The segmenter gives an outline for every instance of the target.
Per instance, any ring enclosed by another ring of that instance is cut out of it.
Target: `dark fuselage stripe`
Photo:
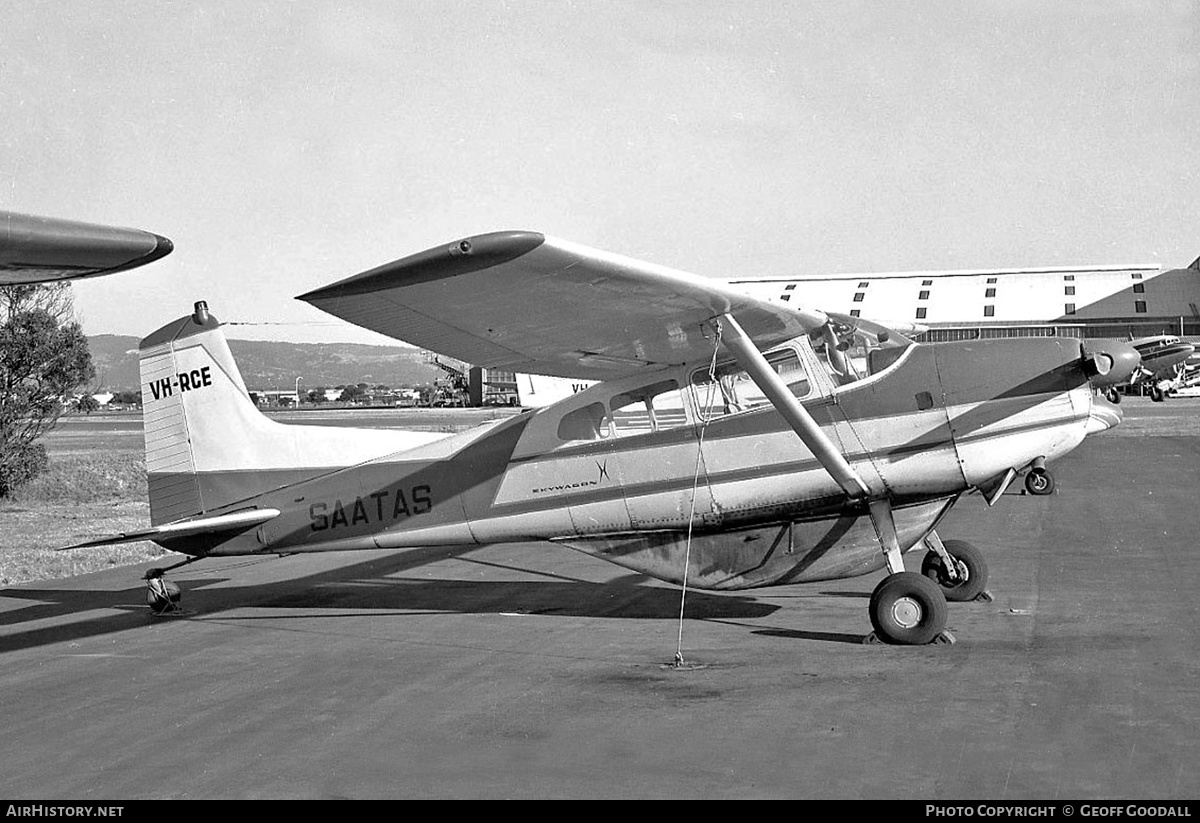
[[[528,499],[493,505],[493,511],[499,515],[583,505],[651,494],[675,492],[692,488],[691,477],[681,477],[676,479],[636,483],[623,483],[603,489],[592,488],[560,494],[541,500]],[[822,469],[821,463],[813,457],[799,460],[773,463],[768,466],[751,466],[725,471],[711,472],[706,475],[708,486],[712,487],[735,482],[778,475],[796,474]],[[968,445],[1027,432],[1067,425],[1085,420],[1088,416],[1072,414],[1008,427],[983,433],[977,432],[956,438],[959,445]],[[934,440],[924,440],[914,444],[883,450],[889,458],[897,458],[912,454],[953,448],[956,441],[947,436]],[[845,454],[850,463],[870,461],[872,452],[860,451]]]

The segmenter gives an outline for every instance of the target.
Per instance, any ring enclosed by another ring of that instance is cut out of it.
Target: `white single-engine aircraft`
[[[300,296],[335,316],[453,358],[493,368],[601,381],[557,403],[454,435],[285,425],[269,421],[252,405],[216,319],[204,304],[141,342],[141,368],[152,528],[70,548],[146,539],[195,559],[220,556],[537,541],[576,549],[656,578],[708,590],[734,590],[865,574],[886,566],[889,573],[872,593],[869,610],[875,636],[888,643],[924,644],[944,636],[948,600],[971,600],[983,594],[988,571],[982,554],[965,541],[941,540],[935,528],[957,499],[976,490],[992,505],[1019,472],[1057,458],[1120,420],[1120,411],[1092,391],[1129,377],[1127,345],[1110,340],[1102,351],[1073,339],[1016,339],[921,345],[845,317],[758,300],[720,283],[528,232],[483,234],[425,251]],[[846,334],[870,337],[865,376],[841,385],[813,347],[816,340],[836,359]],[[156,610],[172,608],[179,589],[164,594],[160,570],[154,570],[148,600]],[[920,573],[905,570],[902,553],[925,547]]]
[[[162,258],[172,251],[173,245],[169,239],[147,231],[0,211],[0,286],[49,282],[105,275],[138,267]]]

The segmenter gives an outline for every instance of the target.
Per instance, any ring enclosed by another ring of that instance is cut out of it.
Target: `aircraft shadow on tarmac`
[[[375,612],[402,618],[416,614],[474,614],[507,613],[644,620],[674,619],[680,614],[680,589],[633,573],[599,582],[462,557],[476,547],[411,550],[314,574],[259,584],[237,585],[237,568],[228,566],[199,577],[187,575],[204,567],[200,565],[178,571],[170,577],[181,588],[183,612],[180,616],[154,616],[147,607],[143,585],[114,590],[85,590],[65,588],[0,588],[0,599],[35,601],[31,605],[0,612],[0,653],[105,635],[172,620],[202,620],[238,609],[237,620],[262,619],[278,620],[328,618],[335,611],[348,611],[352,617]],[[735,620],[763,618],[781,607],[744,593],[714,593],[688,590],[685,613],[687,620]],[[458,559],[504,572],[517,571],[525,577],[519,580],[396,577],[417,567],[448,559]],[[123,568],[132,579],[140,577],[142,566]],[[253,614],[252,609],[289,610],[293,613]],[[240,559],[245,563],[261,564],[265,558]],[[42,624],[22,630],[20,625],[35,622]],[[75,614],[79,619],[55,620]]]

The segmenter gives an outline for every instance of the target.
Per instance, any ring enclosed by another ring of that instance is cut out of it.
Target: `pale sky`
[[[1187,264],[1200,254],[1200,4],[1187,0],[880,2],[523,2],[519,0],[342,2],[0,0],[0,209],[146,229],[172,238],[176,251],[146,268],[79,283],[74,300],[86,333],[147,334],[206,299],[219,319],[257,324],[229,328],[231,338],[385,342],[293,299],[297,294],[458,237],[504,229],[533,230],[709,277],[1091,264]]]

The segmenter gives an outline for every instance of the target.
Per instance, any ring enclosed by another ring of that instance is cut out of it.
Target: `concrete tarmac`
[[[679,644],[680,590],[565,549],[538,545],[203,561],[171,573],[184,592],[184,616],[151,617],[137,566],[0,590],[0,797],[33,799],[242,798],[911,798],[923,800],[1183,799],[1200,797],[1200,500],[1200,440],[1192,431],[1200,402],[1179,426],[1134,425],[1092,438],[1053,468],[1059,491],[1043,498],[1010,491],[991,510],[977,497],[964,498],[940,529],[943,538],[968,538],[987,553],[994,601],[949,605],[956,644],[910,648],[865,645],[868,597],[883,575],[726,594],[687,592],[682,631],[683,668],[671,665]],[[1129,402],[1125,412],[1139,420],[1161,407]]]

